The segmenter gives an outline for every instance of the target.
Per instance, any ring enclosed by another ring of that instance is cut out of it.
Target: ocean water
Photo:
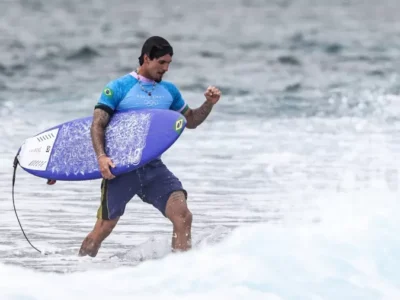
[[[232,299],[400,299],[399,226],[400,85],[399,80],[400,33],[399,3],[393,0],[373,1],[251,0],[213,1],[149,1],[138,4],[131,1],[48,1],[44,0],[12,1],[2,0],[0,6],[0,185],[0,299],[86,299],[89,295],[98,299],[202,299],[209,297]],[[142,42],[150,35],[162,35],[171,41],[175,51],[174,60],[165,79],[175,83],[192,108],[204,102],[203,92],[210,84],[220,87],[224,95],[205,123],[195,130],[188,130],[163,156],[163,160],[181,180],[189,193],[189,207],[193,214],[193,251],[170,255],[171,225],[154,208],[134,197],[113,233],[104,243],[96,259],[76,256],[81,242],[94,225],[99,199],[100,182],[59,182],[52,186],[18,168],[15,189],[15,204],[23,227],[32,244],[44,253],[38,253],[25,240],[16,218],[11,198],[12,165],[14,156],[24,139],[59,123],[91,114],[100,93],[107,82],[136,68]]]

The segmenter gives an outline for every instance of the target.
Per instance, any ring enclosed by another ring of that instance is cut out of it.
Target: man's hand
[[[108,180],[115,178],[115,176],[111,173],[110,168],[110,167],[114,168],[115,166],[111,159],[105,155],[103,155],[98,158],[98,160],[99,168],[103,178],[106,179],[110,179]]]
[[[221,96],[221,91],[217,88],[213,86],[209,86],[204,94],[204,95],[209,103],[216,104],[219,100]]]

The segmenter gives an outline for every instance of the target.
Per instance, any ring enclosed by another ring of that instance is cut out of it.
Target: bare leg
[[[168,219],[170,219],[173,225],[172,248],[175,251],[185,251],[191,249],[191,234],[192,214],[189,210],[187,206],[185,194],[181,191],[176,191],[171,194],[168,200],[166,207],[166,215]]]
[[[96,256],[103,240],[110,234],[118,222],[119,218],[111,220],[104,220],[98,219],[93,229],[83,241],[79,252],[79,256],[84,256],[88,255],[92,257]]]

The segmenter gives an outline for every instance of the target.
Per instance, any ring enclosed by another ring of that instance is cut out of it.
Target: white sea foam
[[[146,261],[134,267],[94,268],[86,271],[65,274],[41,273],[10,265],[0,265],[0,299],[20,300],[75,299],[85,299],[89,296],[96,299],[203,299],[207,297],[232,299],[400,299],[400,265],[397,258],[400,250],[400,240],[398,236],[398,228],[400,224],[397,213],[399,206],[395,195],[381,189],[345,193],[322,193],[316,196],[319,200],[320,211],[318,224],[304,225],[296,225],[289,220],[280,225],[268,224],[255,224],[239,227],[220,242],[214,245],[203,245],[186,253],[168,254],[157,260]]]

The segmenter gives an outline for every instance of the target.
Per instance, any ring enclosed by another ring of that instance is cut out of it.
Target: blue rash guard
[[[170,109],[184,114],[189,108],[185,101],[182,97],[180,92],[176,86],[170,82],[164,81],[157,83],[141,76],[140,77],[140,83],[136,72],[132,72],[109,82],[105,87],[97,103],[96,108],[101,108],[111,114],[115,111],[118,111],[130,109],[143,109],[147,108],[164,109]]]

